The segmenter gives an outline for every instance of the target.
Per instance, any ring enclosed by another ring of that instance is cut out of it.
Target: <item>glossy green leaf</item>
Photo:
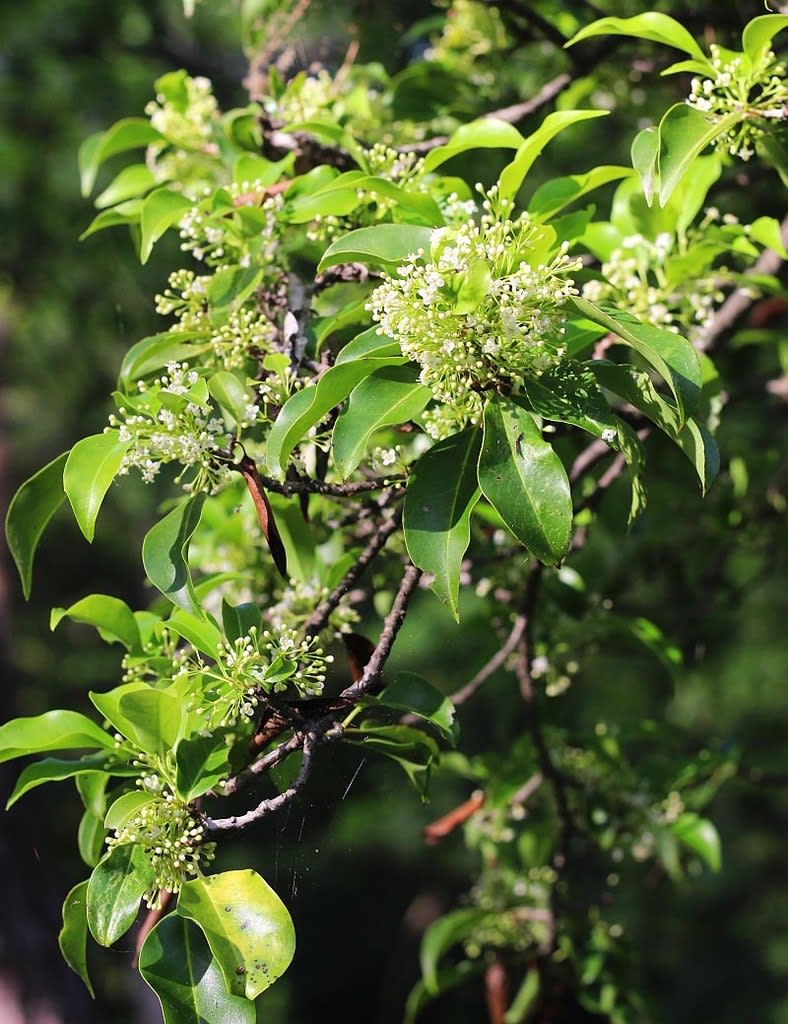
[[[745,117],[744,113],[734,112],[710,120],[707,115],[683,103],[678,103],[668,110],[659,125],[659,147],[657,155],[659,202],[664,206],[680,181],[689,170],[697,156],[718,137],[723,135]]]
[[[238,424],[245,420],[252,397],[248,390],[235,374],[225,370],[221,370],[211,376],[207,382],[209,392],[223,410],[229,413]]]
[[[494,920],[494,915],[490,911],[477,908],[468,908],[450,913],[439,918],[430,925],[423,937],[420,950],[420,962],[423,982],[428,991],[435,993],[439,992],[439,964],[445,954],[456,944],[472,937],[475,929],[489,920]]]
[[[529,170],[544,148],[554,137],[572,125],[582,121],[607,115],[608,111],[600,110],[567,110],[553,112],[546,117],[539,128],[522,143],[513,159],[503,170],[499,178],[500,195],[505,198],[513,199],[522,185]]]
[[[354,471],[363,458],[371,435],[383,427],[407,422],[424,409],[431,397],[431,390],[418,382],[418,369],[409,365],[381,368],[359,383],[351,393],[348,404],[336,421],[332,435],[332,449],[334,462],[341,475],[346,478]]]
[[[773,250],[784,260],[788,257],[782,237],[781,225],[777,219],[769,216],[764,216],[758,218],[749,225],[748,237]]]
[[[281,478],[291,452],[313,426],[319,424],[329,411],[342,402],[363,379],[389,361],[368,358],[350,361],[331,367],[319,378],[315,387],[305,388],[291,396],[280,412],[268,436],[266,454],[269,471]]]
[[[367,357],[396,360],[401,354],[399,343],[380,333],[378,327],[372,327],[357,336],[345,345],[339,352],[335,361],[336,365]]]
[[[360,727],[347,730],[345,734],[346,741],[360,746],[363,750],[379,753],[396,762],[406,774],[423,800],[426,802],[432,766],[439,757],[439,749],[434,739],[422,730],[403,725],[380,725],[366,720]]]
[[[502,397],[488,401],[484,414],[484,435],[479,460],[479,484],[483,493],[517,539],[542,562],[552,565],[560,561],[568,551],[571,537],[572,503],[569,482],[563,465],[550,444],[544,440],[532,414],[511,400]]]
[[[211,789],[222,779],[227,778],[230,773],[229,750],[225,741],[225,733],[219,731],[207,736],[198,736],[181,740],[176,747],[176,765],[177,771],[176,786],[178,794],[184,801],[191,802]]]
[[[693,813],[687,812],[680,815],[678,819],[672,824],[671,829],[678,839],[697,854],[713,872],[720,872],[722,864],[721,844],[718,832],[712,822]]]
[[[556,366],[546,371],[538,378],[528,378],[523,381],[523,388],[533,410],[539,415],[549,420],[573,424],[598,437],[609,437],[611,441],[615,434],[617,421],[596,381],[593,371],[589,367],[571,360],[565,360]]]
[[[200,521],[205,495],[201,493],[183,500],[169,513],[149,530],[143,541],[142,554],[143,564],[149,579],[169,600],[179,607],[199,615],[200,611],[195,598],[191,576],[187,560],[189,543]]]
[[[103,823],[106,830],[119,830],[145,806],[153,802],[155,798],[153,794],[146,790],[135,789],[119,796],[110,806],[107,811]]]
[[[70,890],[64,902],[62,913],[63,924],[58,939],[61,954],[68,965],[81,979],[92,996],[95,995],[87,967],[87,937],[88,931],[86,907],[88,880],[79,883]]]
[[[631,18],[604,17],[595,21],[578,32],[566,45],[571,46],[587,38],[605,35],[621,35],[653,41],[677,48],[708,65],[708,60],[695,40],[679,22],[667,15],[654,12],[648,12]]]
[[[179,362],[193,358],[210,348],[210,344],[207,340],[201,344],[197,341],[205,335],[192,332],[169,331],[142,339],[130,348],[124,357],[119,374],[119,385],[127,391],[139,380],[164,367],[170,362]]]
[[[93,868],[97,865],[103,854],[106,835],[102,818],[94,814],[90,810],[86,810],[81,817],[77,833],[78,850],[83,861],[88,867]],[[77,776],[78,779],[85,776]]]
[[[387,686],[379,699],[382,704],[417,716],[432,724],[449,743],[455,745],[458,733],[454,706],[449,698],[425,679],[414,673],[401,670]]]
[[[150,754],[163,756],[173,747],[178,738],[184,709],[176,697],[166,690],[155,689],[147,684],[131,682],[118,687],[106,693],[89,692],[89,696],[94,705],[118,731],[142,750]]]
[[[141,975],[159,999],[163,1014],[164,1024],[256,1024],[255,1004],[246,999],[229,993],[217,961],[213,958],[205,937],[197,925],[178,914],[168,914],[149,933],[140,951],[139,968]]]
[[[317,269],[319,273],[335,265],[358,262],[392,271],[410,255],[429,248],[432,229],[425,226],[402,224],[381,224],[376,226],[360,228],[340,237],[330,245],[323,256]]]
[[[212,274],[205,287],[205,294],[211,306],[218,309],[228,306],[238,307],[248,299],[259,285],[263,274],[262,268],[258,266],[247,267],[238,265],[231,265],[217,270]]]
[[[640,354],[663,378],[670,388],[677,403],[680,421],[696,408],[700,397],[702,380],[697,353],[688,341],[673,332],[642,323],[632,316],[614,308],[600,307],[578,297],[572,297],[568,302],[585,317],[605,327]]]
[[[79,236],[79,240],[82,241],[101,230],[114,226],[136,224],[139,220],[143,203],[143,199],[132,199],[99,213]]]
[[[161,134],[153,127],[147,119],[139,118],[127,118],[117,122],[107,130],[90,136],[80,146],[78,157],[82,194],[87,197],[92,190],[97,172],[103,162],[117,153],[145,146],[162,138]]]
[[[631,149],[631,157],[633,166],[639,176],[646,201],[649,206],[653,203],[654,191],[659,189],[658,171],[658,164],[660,141],[659,130],[655,125],[642,130],[634,138]]]
[[[634,429],[623,421],[619,421],[617,426],[615,446],[621,453],[625,459],[630,485],[631,496],[628,520],[630,524],[644,512],[647,505],[647,494],[644,477],[645,457],[642,445]]]
[[[69,453],[63,453],[23,483],[12,499],[5,519],[5,533],[7,544],[18,570],[25,598],[29,597],[31,592],[33,559],[41,536],[49,521],[65,499],[63,484],[63,471]]]
[[[525,139],[522,135],[512,124],[495,118],[485,118],[460,126],[445,144],[434,149],[425,156],[425,170],[432,171],[453,157],[469,150],[485,148],[508,149],[518,149]]]
[[[262,619],[260,607],[252,602],[246,602],[236,605],[232,605],[223,598],[222,603],[222,622],[225,636],[230,642],[248,635],[251,629],[255,629],[259,632],[262,627]]]
[[[99,770],[115,773],[114,768],[118,769],[117,774],[129,774],[130,770],[120,762],[115,759],[110,751],[102,750],[77,759],[44,758],[29,765],[20,773],[13,790],[7,801],[6,808],[9,808],[26,793],[39,786],[51,782],[59,782],[82,774]]]
[[[114,748],[113,738],[92,720],[77,712],[66,710],[54,710],[37,716],[13,719],[0,727],[0,762],[45,751]]]
[[[684,453],[695,468],[703,492],[705,493],[719,472],[720,464],[720,456],[716,442],[706,426],[691,416],[686,422],[682,430],[673,438],[678,446]]]
[[[64,617],[96,627],[103,639],[109,642],[119,641],[129,651],[136,653],[141,652],[141,640],[138,625],[133,613],[125,602],[113,596],[98,594],[93,594],[73,604],[67,609],[53,607],[50,617],[50,629],[54,630]]]
[[[110,946],[127,932],[136,919],[142,897],[155,882],[152,868],[142,849],[137,844],[125,844],[115,847],[103,857],[92,873],[88,883],[87,896],[87,920],[90,931],[96,941],[103,946]]]
[[[103,819],[106,807],[106,788],[110,778],[102,770],[91,773],[77,776],[75,780],[77,790],[85,808]]]
[[[140,260],[143,264],[147,262],[154,244],[167,230],[178,222],[188,210],[193,208],[193,202],[181,193],[165,188],[159,188],[148,196],[142,205],[140,220],[141,229]]]
[[[205,617],[196,615],[178,607],[166,621],[167,628],[183,638],[197,650],[215,660],[219,659],[219,645],[222,640],[222,634],[214,622]]]
[[[70,451],[63,472],[63,486],[81,531],[88,541],[92,542],[95,531],[95,525],[104,497],[122,465],[124,456],[131,442],[120,442],[118,430],[108,430],[102,433],[83,438]]]
[[[143,195],[155,187],[157,183],[152,171],[144,164],[136,164],[124,168],[111,183],[96,199],[94,203],[97,209],[101,210],[114,205]]]
[[[433,575],[432,589],[447,606],[455,619],[459,620],[459,583],[461,563],[470,540],[470,515],[479,497],[476,469],[481,440],[479,429],[471,428],[440,441],[420,458],[412,469],[404,502],[403,519],[405,542],[411,559],[416,566]]]
[[[394,201],[398,208],[407,212],[409,222],[432,226],[443,224],[443,218],[435,199],[423,192],[409,192],[386,179],[360,172],[349,172],[340,176],[319,190],[294,200],[288,214],[288,219],[291,223],[300,224],[321,216],[343,216],[353,211],[361,204],[369,203],[368,196],[381,196]]]
[[[283,173],[287,172],[293,162],[292,154],[279,161],[271,161],[255,153],[243,153],[236,160],[233,166],[233,182],[242,187],[246,183],[254,183],[263,187],[273,184],[281,178]]]
[[[780,32],[788,26],[788,14],[767,14],[752,19],[745,27],[742,34],[742,42],[744,51],[755,63],[769,46],[774,36]]]
[[[650,375],[628,364],[615,364],[602,359],[588,364],[601,386],[621,397],[639,410],[664,431],[672,436],[678,433],[682,425],[679,413],[675,404],[656,390]]]
[[[250,869],[225,872],[195,879],[185,882],[179,895],[177,913],[198,923],[206,937],[212,952],[224,975],[226,987],[232,994],[254,999],[277,980],[287,970],[295,951],[295,933],[289,913],[276,893],[260,875]]]
[[[591,191],[617,180],[631,176],[633,170],[628,167],[609,165],[601,165],[584,174],[562,177],[550,180],[537,189],[528,204],[528,211],[534,219],[541,222],[550,219],[567,206]]]

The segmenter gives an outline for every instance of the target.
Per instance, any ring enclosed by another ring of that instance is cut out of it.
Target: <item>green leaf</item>
[[[173,747],[178,738],[184,710],[179,700],[171,693],[166,690],[155,689],[147,684],[132,682],[118,687],[106,693],[89,692],[89,696],[94,705],[115,728],[119,732],[146,753],[163,756]]]
[[[680,49],[709,66],[708,60],[697,43],[687,30],[678,21],[667,15],[654,12],[650,12],[628,18],[604,17],[581,29],[566,45],[571,46],[584,39],[596,36],[609,35],[623,35],[657,42]]]
[[[202,616],[198,616],[179,608],[174,610],[172,614],[166,621],[167,628],[178,634],[197,650],[215,660],[219,659],[219,645],[222,640],[222,633],[212,621]]]
[[[783,243],[780,223],[774,217],[763,216],[758,218],[750,224],[748,233],[749,237],[758,242],[765,247],[772,249],[783,259],[788,258],[788,254]]]
[[[569,110],[553,112],[546,117],[539,128],[522,143],[512,161],[503,169],[499,178],[500,195],[507,199],[513,199],[519,190],[529,170],[544,148],[554,137],[573,124],[606,115],[609,111],[599,110]]]
[[[127,932],[136,919],[141,899],[155,882],[153,870],[141,847],[135,844],[126,844],[115,847],[103,857],[92,873],[88,883],[87,896],[87,921],[91,934],[101,946],[110,946]]]
[[[568,301],[581,315],[605,327],[640,354],[663,378],[670,388],[676,400],[680,422],[696,408],[700,398],[702,381],[699,360],[691,344],[681,336],[669,331],[642,323],[629,314],[613,308],[596,306],[584,299],[573,297]]]
[[[135,816],[143,807],[153,802],[155,798],[149,791],[136,789],[119,796],[109,807],[103,821],[104,828],[108,830],[121,830],[131,818]]]
[[[59,946],[63,957],[68,966],[79,976],[92,996],[96,997],[88,974],[86,949],[88,932],[86,906],[88,880],[79,883],[70,890],[64,902],[62,912],[63,924],[58,937]]]
[[[657,156],[659,202],[663,207],[680,181],[688,171],[696,157],[715,139],[723,135],[746,116],[744,112],[735,112],[713,119],[684,103],[678,103],[668,110],[659,125],[659,146]]]
[[[84,863],[91,868],[95,867],[103,854],[106,832],[103,826],[103,819],[89,810],[85,810],[80,820],[77,836],[79,853]],[[76,776],[78,780],[87,776]]]
[[[380,267],[391,272],[410,255],[429,248],[432,229],[424,226],[401,224],[381,224],[376,226],[360,228],[340,237],[329,246],[318,265],[317,272],[321,273],[329,267],[341,264],[357,262]]]
[[[209,342],[195,344],[196,340],[205,337],[203,333],[174,331],[169,331],[142,339],[128,350],[122,362],[118,380],[120,387],[127,391],[134,383],[174,361],[178,362],[198,356],[210,348]]]
[[[686,422],[683,428],[673,439],[695,468],[704,495],[719,472],[720,464],[719,450],[713,437],[706,426],[691,416]]]
[[[101,749],[114,748],[114,740],[100,726],[80,713],[67,710],[54,710],[37,716],[13,719],[0,727],[0,762],[31,754],[47,751],[85,749]]]
[[[88,226],[79,236],[79,241],[83,241],[98,231],[114,226],[136,224],[139,220],[143,199],[132,199],[100,213],[92,220]]]
[[[365,358],[342,363],[332,367],[322,374],[316,385],[297,392],[286,402],[279,414],[269,434],[266,449],[266,458],[269,471],[281,478],[288,459],[294,448],[312,427],[320,423],[329,411],[343,401],[358,384],[375,370],[393,361]],[[398,361],[403,360],[400,354]]]
[[[767,14],[752,19],[745,27],[742,34],[742,42],[744,51],[755,64],[762,54],[769,46],[774,36],[780,32],[788,26],[788,14]]]
[[[232,642],[237,639],[247,636],[253,627],[259,632],[262,627],[262,620],[261,611],[258,605],[252,602],[244,602],[235,606],[222,599],[222,622],[225,635],[228,641]]]
[[[50,617],[50,629],[54,630],[64,617],[96,627],[103,639],[109,642],[120,641],[129,652],[141,654],[141,639],[138,625],[133,613],[124,601],[108,595],[93,594],[73,604],[67,609],[53,608]]]
[[[141,229],[140,260],[143,264],[147,262],[155,242],[171,227],[179,221],[187,211],[193,208],[193,202],[181,193],[165,188],[159,188],[146,198],[141,209]]]
[[[27,792],[45,783],[62,781],[82,774],[99,770],[124,775],[133,774],[133,771],[115,759],[111,751],[103,750],[77,759],[45,758],[27,766],[20,774],[6,805],[7,810]]]
[[[647,505],[647,494],[643,474],[645,463],[645,458],[642,445],[635,431],[625,421],[619,421],[617,425],[617,432],[615,446],[622,454],[626,462],[631,491],[631,498],[628,519],[630,524],[644,511]]]
[[[255,1006],[249,1001],[229,993],[217,961],[212,956],[204,935],[194,923],[177,914],[170,914],[163,918],[149,933],[140,951],[139,968],[141,975],[160,1000],[165,1024],[256,1024]]]
[[[617,426],[617,421],[597,383],[591,368],[571,360],[565,360],[537,378],[528,378],[523,381],[523,386],[530,405],[537,414],[549,420],[573,424],[598,437],[607,436],[612,442]]]
[[[597,360],[588,364],[601,386],[617,395],[637,408],[661,429],[673,437],[681,430],[682,423],[676,406],[666,398],[657,392],[649,374],[630,365],[615,364],[604,360]]]
[[[484,435],[479,461],[479,484],[483,493],[517,539],[542,562],[551,565],[560,561],[568,551],[571,537],[572,503],[569,482],[563,465],[550,444],[545,441],[532,415],[510,399],[500,397],[488,401],[484,413]]]
[[[458,943],[472,937],[475,929],[496,916],[489,911],[476,908],[470,908],[456,911],[439,918],[430,925],[423,937],[420,952],[420,962],[423,982],[427,991],[437,994],[439,990],[439,979],[438,970],[440,961],[446,952]]]
[[[431,586],[436,594],[448,607],[455,620],[459,620],[459,582],[461,562],[470,541],[470,515],[479,497],[476,469],[481,440],[479,429],[471,428],[440,441],[420,458],[412,469],[404,502],[403,521],[405,540],[409,555],[415,565],[434,576]]]
[[[347,407],[337,419],[332,435],[332,449],[335,465],[345,479],[354,471],[363,458],[371,435],[377,430],[390,425],[407,422],[424,409],[431,397],[431,390],[418,382],[418,369],[406,365],[381,368],[359,383],[351,393]]]
[[[141,118],[127,118],[117,122],[107,130],[90,136],[80,146],[78,157],[82,194],[87,197],[92,190],[97,172],[102,163],[117,153],[145,146],[162,138],[161,134],[153,128],[148,120]]]
[[[722,866],[721,845],[719,835],[714,825],[707,819],[702,818],[694,813],[688,812],[680,815],[678,819],[671,825],[671,830],[680,841],[695,852],[706,864],[715,873],[720,871]]]
[[[652,126],[641,131],[634,138],[631,149],[631,157],[633,166],[640,177],[643,190],[647,203],[650,207],[653,200],[654,191],[659,188],[658,173],[657,167],[659,155],[660,137],[658,127]]]
[[[201,493],[185,499],[148,531],[143,541],[142,554],[144,568],[151,582],[175,605],[199,615],[200,611],[195,598],[191,576],[187,561],[189,543],[200,521],[205,495]]]
[[[336,365],[366,357],[396,360],[401,354],[399,343],[380,333],[378,327],[372,327],[357,336],[345,345],[338,353],[335,361]]]
[[[550,180],[537,189],[528,204],[528,210],[532,217],[539,222],[547,221],[560,211],[587,193],[614,181],[631,176],[633,170],[628,167],[609,165],[602,165],[594,168],[585,174],[562,177]]]
[[[484,118],[461,126],[455,131],[446,144],[435,148],[425,156],[425,169],[428,173],[455,156],[472,149],[488,148],[505,149],[518,149],[524,140],[522,134],[512,125],[507,122],[493,118]]]
[[[366,751],[373,751],[394,760],[401,767],[421,796],[422,800],[426,802],[432,764],[439,758],[439,749],[434,739],[421,730],[402,725],[380,725],[366,721],[360,727],[346,730],[345,741],[361,746]]]
[[[449,698],[425,679],[414,673],[401,670],[387,686],[379,699],[380,704],[407,712],[422,718],[432,724],[451,745],[456,743],[458,732],[454,706]]]
[[[223,973],[227,989],[234,995],[242,995],[251,1001],[269,987],[284,973],[292,960],[295,949],[295,933],[290,915],[279,897],[261,876],[250,869],[229,871],[184,882],[178,899],[177,912],[200,926]]]
[[[32,584],[32,569],[34,557],[40,538],[49,521],[65,499],[63,487],[63,471],[69,453],[63,453],[23,483],[10,502],[5,522],[5,533],[7,544],[19,572],[25,599],[29,598]]]
[[[206,284],[205,294],[210,305],[215,308],[220,308],[232,305],[236,309],[245,302],[258,286],[262,278],[263,270],[258,266],[245,267],[238,265],[233,265],[215,271]]]
[[[187,802],[192,801],[214,787],[222,779],[227,778],[230,772],[229,757],[229,749],[225,741],[226,734],[219,730],[211,735],[183,739],[177,744],[176,753],[177,779],[176,784],[178,795]]]
[[[95,199],[95,207],[100,210],[140,196],[151,190],[157,184],[156,179],[151,170],[144,164],[136,164],[124,168],[104,191]]]
[[[209,392],[223,410],[229,413],[235,420],[238,425],[246,419],[246,412],[250,404],[252,396],[244,385],[235,374],[223,369],[212,375],[207,382]]]
[[[120,469],[131,442],[120,442],[118,430],[106,430],[105,432],[81,439],[70,451],[63,472],[63,486],[80,529],[89,542],[93,541],[96,520],[105,496],[112,482]]]

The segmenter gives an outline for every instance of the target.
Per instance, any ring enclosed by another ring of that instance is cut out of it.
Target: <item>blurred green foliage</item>
[[[644,878],[639,897],[623,908],[623,924],[643,956],[642,988],[654,1021],[788,1024],[788,878],[781,829],[788,807],[785,623],[788,619],[788,561],[784,526],[787,436],[784,394],[766,385],[785,373],[785,358],[768,330],[785,323],[785,308],[763,326],[753,323],[721,347],[716,358],[726,396],[718,437],[725,467],[706,499],[665,442],[650,441],[650,508],[626,538],[621,531],[627,498],[623,484],[608,493],[592,538],[574,563],[614,613],[648,616],[683,656],[684,669],[674,677],[623,634],[590,641],[556,719],[572,728],[622,730],[649,718],[681,726],[700,750],[739,752],[740,772],[715,799],[711,812],[722,836],[724,871],[670,887],[655,873]],[[156,76],[176,66],[210,77],[225,104],[243,101],[244,56],[236,49],[233,17],[205,0],[188,22],[176,0],[100,4],[94,0],[68,0],[56,7],[34,0],[2,9],[0,27],[6,51],[0,71],[0,155],[5,226],[0,268],[0,465],[6,464],[2,501],[30,472],[105,422],[107,396],[125,348],[158,327],[151,300],[171,263],[166,240],[142,269],[121,230],[77,242],[93,211],[79,193],[75,154],[82,138],[123,116],[142,112]],[[416,805],[404,777],[343,747],[290,810],[258,828],[245,850],[219,851],[219,867],[243,866],[250,858],[289,903],[299,938],[299,956],[266,1000],[269,1022],[303,1024],[325,1020],[327,1006],[344,1020],[395,1024],[417,974],[417,947],[422,930],[463,889],[471,854],[457,842],[430,849],[421,840],[422,827],[468,795],[456,781],[438,776],[430,806]],[[39,556],[33,600],[25,606],[5,558],[7,680],[0,706],[3,719],[76,702],[89,687],[104,688],[117,674],[117,655],[74,623],[48,634],[48,608],[107,590],[138,604],[141,488],[129,485],[111,498],[91,556],[65,517],[50,531]],[[0,868],[41,900],[32,912],[12,896],[2,925],[1,965],[70,1019],[122,1022],[145,1019],[117,954],[104,955],[99,1003],[86,1005],[57,967],[56,920],[62,895],[82,875],[72,840],[79,812],[56,792],[40,790],[5,821]],[[550,27],[568,36],[594,16],[590,4],[501,3],[495,26],[506,53],[482,54],[458,93],[431,81],[437,132],[463,117],[527,98],[570,62],[550,41]],[[441,11],[426,4],[314,4],[292,36],[295,65],[345,56],[344,25],[357,24],[362,57],[402,72],[401,117],[422,117],[423,86],[406,71]],[[556,144],[538,173],[577,172],[599,159],[627,161],[622,127],[675,99],[676,84],[651,72],[657,53],[628,42],[623,52],[634,57],[628,79],[613,60],[576,85],[566,102],[614,106],[613,116]],[[430,595],[421,594],[395,649],[391,672],[401,663],[452,690],[468,679],[490,654],[485,601],[469,596],[458,628]],[[503,678],[490,681],[492,699],[459,719],[472,748],[486,749],[507,738],[518,701]],[[696,36],[708,29],[730,43],[759,3],[654,5],[681,18]],[[776,179],[743,175],[725,200],[744,219],[783,214],[775,205]],[[427,1023],[484,1020],[483,1006],[461,992],[425,1010]],[[642,4],[597,3],[604,14],[637,14]],[[476,176],[490,180],[500,168],[474,154]]]

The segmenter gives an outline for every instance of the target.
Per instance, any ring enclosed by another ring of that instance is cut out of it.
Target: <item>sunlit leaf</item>
[[[228,991],[251,1000],[273,984],[287,969],[295,952],[295,933],[290,915],[279,897],[262,877],[250,869],[225,872],[194,879],[183,884],[179,897],[177,913],[196,922],[204,933],[223,974]]]
[[[605,17],[597,20],[579,31],[566,45],[571,46],[584,39],[596,36],[609,35],[620,35],[654,41],[680,49],[709,66],[708,60],[695,40],[681,24],[670,16],[655,12],[649,12],[629,18]]]
[[[359,262],[392,271],[410,255],[429,248],[432,229],[424,226],[401,224],[381,224],[376,226],[360,228],[342,236],[328,247],[317,268],[319,274],[331,266],[347,263]]]
[[[127,118],[117,122],[107,130],[90,136],[80,146],[78,157],[82,192],[83,196],[88,196],[92,190],[97,172],[103,162],[117,153],[145,146],[162,138],[161,134],[153,127],[147,119],[139,118]]]
[[[0,727],[0,762],[27,755],[46,751],[114,748],[114,742],[111,736],[92,720],[77,712],[66,710],[53,710],[37,716],[13,719]]]
[[[563,465],[550,444],[544,440],[532,414],[511,400],[501,397],[487,401],[484,414],[484,437],[479,458],[479,487],[514,535],[529,551],[546,564],[557,564],[568,551],[571,536],[572,504],[568,479]]]
[[[155,242],[171,227],[179,221],[188,210],[192,209],[194,203],[181,193],[165,188],[159,188],[148,196],[142,205],[140,219],[141,231],[140,260],[143,264],[147,262]]]
[[[53,607],[50,617],[50,629],[54,630],[65,616],[76,622],[85,623],[96,627],[103,639],[109,642],[119,641],[131,652],[139,653],[141,649],[141,640],[138,625],[133,613],[126,603],[118,598],[109,595],[93,594],[73,604],[66,609]]]
[[[63,486],[81,531],[89,542],[93,541],[96,520],[106,493],[120,469],[130,442],[120,442],[118,430],[108,430],[103,433],[87,437],[79,441],[71,450],[65,464],[63,474]]]
[[[432,171],[453,157],[469,150],[484,148],[509,149],[518,149],[524,140],[522,134],[510,123],[494,118],[484,118],[460,126],[445,144],[434,149],[425,156],[425,170]]]
[[[113,848],[98,864],[89,878],[87,893],[87,921],[91,934],[101,946],[110,946],[127,932],[136,919],[142,897],[154,882],[153,870],[141,847],[135,844],[124,844]]]
[[[183,609],[199,614],[187,560],[189,543],[199,523],[205,497],[202,493],[183,500],[169,513],[149,530],[143,541],[142,558],[146,573],[153,584],[172,602]]]
[[[431,586],[439,598],[446,604],[455,619],[459,619],[459,582],[461,562],[470,541],[470,515],[479,497],[476,469],[481,439],[480,430],[472,428],[440,441],[419,459],[412,469],[404,502],[403,521],[405,540],[411,559],[415,565],[434,576]]]

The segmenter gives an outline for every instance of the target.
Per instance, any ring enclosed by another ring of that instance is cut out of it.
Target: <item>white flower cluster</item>
[[[190,253],[197,260],[216,267],[233,262],[245,267],[252,265],[259,267],[275,266],[278,254],[280,233],[280,216],[284,206],[283,195],[266,196],[265,189],[259,180],[228,185],[226,191],[232,198],[235,208],[252,207],[254,212],[254,231],[247,230],[242,220],[229,216],[225,208],[218,214],[212,214],[199,204],[186,213],[179,223],[182,250]],[[214,193],[206,190],[209,197]]]
[[[183,89],[180,93],[179,101],[174,101],[163,92],[158,92],[155,99],[146,104],[145,113],[150,119],[151,125],[167,139],[169,143],[190,148],[198,148],[211,140],[213,123],[218,115],[218,108],[210,80],[201,76],[193,77],[186,75],[183,79]]]
[[[307,582],[295,581],[278,595],[278,601],[267,608],[264,613],[267,622],[277,634],[300,627],[329,594],[329,588],[321,585],[314,579]],[[350,632],[359,619],[358,612],[349,604],[350,596],[345,594],[331,614],[329,624],[336,634]]]
[[[686,333],[691,341],[700,339],[708,327],[725,296],[721,286],[730,275],[723,267],[708,270],[704,276],[683,276],[678,279],[672,279],[666,271],[677,240],[672,233],[662,233],[653,241],[638,234],[625,238],[621,247],[614,249],[600,268],[601,279],[586,282],[583,287],[583,297],[595,303],[609,301],[622,304],[638,318],[676,333]]]
[[[152,482],[164,464],[177,461],[186,470],[196,470],[185,487],[194,492],[215,487],[227,472],[220,455],[230,442],[230,435],[223,420],[215,417],[205,381],[185,363],[173,363],[167,365],[167,373],[149,385],[142,381],[137,384],[139,394],[128,399],[129,406],[119,406],[117,415],[109,416],[109,426],[119,430],[119,442],[129,444],[118,475],[127,474],[132,467],[139,470],[145,483]],[[258,414],[254,406],[246,411],[252,418]]]
[[[783,121],[787,118],[788,88],[785,79],[785,64],[778,62],[773,51],[765,49],[759,60],[751,62],[742,55],[727,57],[716,43],[710,47],[714,77],[692,79],[690,95],[686,101],[688,105],[701,112],[720,118],[732,113],[740,115],[741,119],[730,129],[714,141],[715,148],[726,151],[746,161],[753,155],[755,143],[768,129],[769,121]]]
[[[525,213],[514,221],[504,216],[511,204],[492,195],[485,202],[486,213],[478,224],[470,220],[456,228],[440,228],[432,232],[429,255],[419,251],[397,270],[398,278],[384,276],[384,281],[372,294],[366,307],[380,326],[378,332],[399,341],[404,355],[421,365],[420,380],[432,389],[435,399],[449,408],[449,419],[457,423],[477,420],[482,408],[481,394],[490,389],[515,388],[523,377],[535,377],[562,359],[563,305],[569,296],[577,293],[568,272],[579,269],[580,263],[567,256],[565,245],[550,257],[547,230],[531,222]]]
[[[202,866],[214,858],[215,844],[205,842],[205,829],[195,817],[188,804],[175,798],[168,788],[161,784],[158,777],[154,774],[138,779],[138,785],[152,796],[150,802],[143,804],[135,814],[106,841],[109,849],[123,845],[134,844],[140,847],[149,861],[156,881],[145,895],[147,907],[160,907],[163,892],[177,893],[184,881],[199,875]]]
[[[322,693],[327,666],[333,661],[333,656],[325,654],[317,637],[300,638],[295,629],[286,628],[276,633],[266,630],[261,633],[253,626],[247,634],[231,642],[224,642],[219,645],[218,658],[214,665],[206,666],[197,655],[182,665],[178,674],[201,682],[202,698],[195,706],[208,716],[210,726],[229,725],[252,718],[261,700],[268,694],[283,692],[292,687],[299,696],[314,696]]]

